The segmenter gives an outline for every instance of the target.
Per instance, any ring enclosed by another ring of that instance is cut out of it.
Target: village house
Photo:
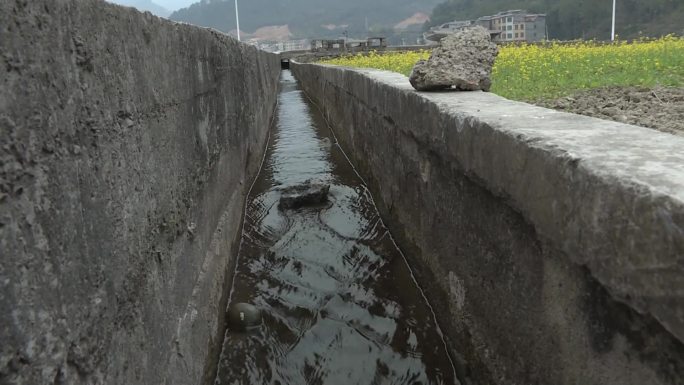
[[[546,21],[546,14],[533,14],[523,10],[510,10],[508,11],[500,12],[494,15],[481,17],[475,20],[455,21],[449,22],[433,28],[424,35],[425,39],[435,42],[439,41],[446,36],[460,30],[470,28],[476,25],[480,25],[489,30],[493,41],[498,42],[533,42],[547,40]]]

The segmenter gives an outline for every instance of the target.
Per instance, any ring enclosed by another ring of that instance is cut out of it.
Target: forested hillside
[[[436,25],[448,21],[470,19],[511,9],[526,9],[532,12],[546,13],[550,38],[557,39],[591,38],[606,39],[610,37],[612,1],[608,0],[450,0],[437,6],[433,11],[430,25]],[[617,0],[617,34],[624,38],[634,38],[640,35],[649,36],[659,36],[670,33],[684,34],[684,0]]]
[[[121,5],[134,7],[141,11],[148,11],[158,16],[167,17],[171,12],[162,7],[151,0],[107,0],[109,1]]]
[[[261,27],[287,24],[295,37],[311,37],[338,36],[346,30],[350,36],[365,36],[367,29],[378,32],[390,29],[396,24],[418,12],[430,13],[441,0],[275,0],[240,0],[239,4],[240,8],[240,26],[243,31],[252,32]],[[179,10],[171,15],[171,19],[214,28],[227,32],[235,29],[234,1],[204,0],[187,8]]]

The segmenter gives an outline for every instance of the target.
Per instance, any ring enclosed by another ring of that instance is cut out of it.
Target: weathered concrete
[[[258,167],[275,103],[279,64],[277,56],[265,54],[214,31],[182,25],[95,0],[10,0],[0,2],[0,59],[3,63],[0,99],[0,384],[199,384],[208,368],[210,350],[221,348],[227,271],[236,246],[246,191]]]
[[[293,71],[310,97],[323,109],[338,138],[370,185],[398,240],[407,252],[453,346],[466,360],[457,360],[461,376],[479,384],[683,384],[684,375],[684,139],[648,129],[554,111],[506,100],[490,93],[417,93],[403,75],[371,70],[353,70],[309,64],[292,64]]]
[[[491,86],[491,75],[494,62],[498,52],[498,46],[491,41],[490,31],[480,26],[476,26],[459,31],[442,39],[440,46],[434,49],[427,60],[421,60],[416,63],[409,77],[409,81],[416,90],[423,91],[434,91],[454,88],[460,91],[489,90]]]

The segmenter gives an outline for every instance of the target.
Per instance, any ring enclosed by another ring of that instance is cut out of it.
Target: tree
[[[610,33],[610,24],[612,4],[609,0],[450,0],[436,6],[429,27],[454,20],[467,20],[511,9],[524,9],[534,13],[546,13],[550,38],[565,40],[581,38],[588,39],[594,38],[608,40]],[[654,36],[681,31],[681,21],[684,17],[684,2],[680,0],[618,0],[618,16],[619,34],[624,38],[637,37],[641,31]]]

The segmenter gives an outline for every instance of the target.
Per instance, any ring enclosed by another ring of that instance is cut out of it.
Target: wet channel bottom
[[[402,256],[382,223],[371,196],[335,141],[318,110],[308,102],[289,71],[283,71],[276,124],[262,169],[248,200],[242,243],[231,293],[231,303],[245,302],[253,304],[263,311],[263,325],[247,332],[226,331],[215,384],[452,384],[457,382],[444,342],[431,310]],[[316,180],[330,184],[329,202],[323,206],[281,211],[278,206],[281,189],[299,184],[307,180]]]

